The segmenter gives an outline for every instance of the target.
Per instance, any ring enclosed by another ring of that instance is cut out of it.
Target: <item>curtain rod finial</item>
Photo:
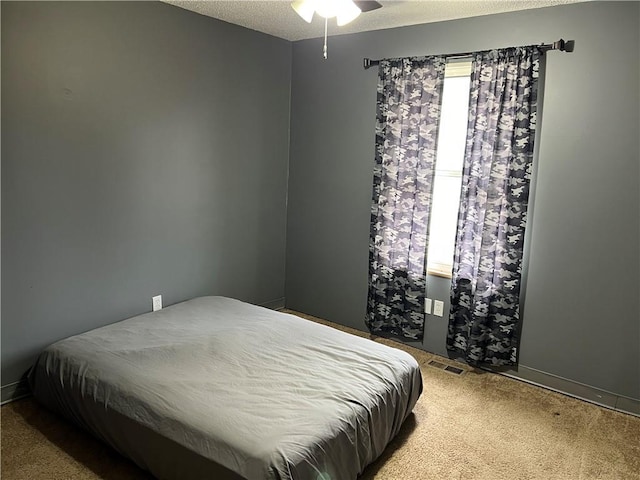
[[[552,44],[552,49],[561,51],[566,52],[573,52],[575,41],[571,40],[567,41],[561,38],[560,39]]]

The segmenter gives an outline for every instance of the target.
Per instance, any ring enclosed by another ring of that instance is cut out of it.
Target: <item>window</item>
[[[428,254],[428,273],[432,275],[451,277],[460,194],[468,117],[471,64],[470,60],[449,62],[446,66],[438,140],[435,177],[432,200]]]

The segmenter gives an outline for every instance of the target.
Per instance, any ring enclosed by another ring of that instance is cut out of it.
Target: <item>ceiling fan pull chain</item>
[[[328,20],[325,16],[325,21],[324,40],[324,44],[323,53],[324,59],[327,59],[327,28]]]

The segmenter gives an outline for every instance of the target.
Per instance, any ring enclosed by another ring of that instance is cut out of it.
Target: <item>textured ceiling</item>
[[[356,20],[342,27],[337,27],[334,19],[330,19],[328,29],[330,35],[344,34],[455,19],[580,2],[585,0],[457,0],[449,1],[427,0],[413,1],[380,1],[383,8],[361,14]],[[316,15],[310,25],[301,19],[290,6],[290,2],[277,0],[265,1],[246,0],[242,1],[226,1],[164,0],[167,3],[228,22],[292,41],[324,36],[324,19]]]

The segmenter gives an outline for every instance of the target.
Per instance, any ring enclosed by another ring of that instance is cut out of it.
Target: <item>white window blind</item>
[[[428,251],[428,274],[451,277],[457,219],[460,197],[461,182],[467,127],[471,65],[470,61],[449,62],[446,67],[438,141],[435,178],[430,225],[430,235]]]

